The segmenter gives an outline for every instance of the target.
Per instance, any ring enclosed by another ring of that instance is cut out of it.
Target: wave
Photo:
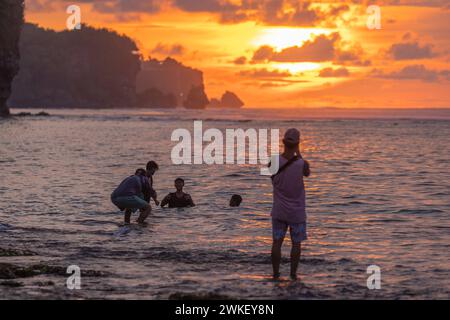
[[[269,266],[271,262],[270,253],[264,254],[249,253],[231,249],[226,251],[222,251],[202,249],[178,250],[172,247],[168,248],[162,247],[154,247],[139,252],[131,250],[109,250],[105,247],[80,247],[75,255],[79,255],[85,257],[97,257],[101,256],[113,259],[132,259],[137,258],[150,261],[171,262],[189,264],[239,264],[243,265],[248,264],[257,265],[261,264]],[[344,258],[337,260],[329,260],[322,258],[310,257],[302,257],[301,263],[306,265],[317,266],[321,265],[326,266],[334,265],[336,266],[356,263],[352,259]],[[287,257],[282,257],[282,263],[289,263],[290,259]]]
[[[444,211],[437,209],[402,209],[392,212],[395,214],[408,214],[421,215],[425,214],[425,215],[429,214],[444,213]]]
[[[12,226],[8,224],[1,224],[0,222],[0,231],[4,231],[9,230],[13,227]]]

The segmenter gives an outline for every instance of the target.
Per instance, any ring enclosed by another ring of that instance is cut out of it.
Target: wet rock
[[[43,264],[37,264],[25,267],[6,263],[0,263],[0,279],[11,279],[24,278],[31,277],[39,275],[48,275],[67,276],[67,268],[59,266],[54,266]],[[81,270],[81,276],[90,277],[100,277],[108,275],[102,271],[90,270]]]
[[[13,256],[32,256],[37,254],[33,252],[28,250],[21,250],[5,248],[0,248],[0,257]]]
[[[14,281],[2,281],[4,282],[0,282],[0,286],[15,287],[19,287],[23,286],[23,283],[18,282]]]
[[[0,223],[0,231],[2,231],[7,230],[11,228],[11,226],[7,224],[4,224]]]
[[[49,286],[53,286],[56,284],[52,281],[38,281],[40,282],[37,282],[34,284],[40,287]]]
[[[22,112],[15,114],[15,116],[20,117],[32,116],[31,115],[33,114],[30,112]]]
[[[38,113],[37,112],[36,116],[50,116],[50,114],[46,112],[42,111]]]
[[[35,116],[42,117],[46,116],[50,116],[50,114],[46,112],[42,111],[35,114],[34,114],[30,112],[20,112],[14,115],[17,117],[22,117]]]
[[[168,299],[171,300],[235,300],[232,297],[211,292],[186,293],[184,292],[175,292],[177,293],[170,294],[170,295]]]

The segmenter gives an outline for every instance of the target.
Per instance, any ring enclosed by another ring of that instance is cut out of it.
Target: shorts
[[[283,240],[286,235],[288,227],[290,233],[292,243],[299,243],[303,241],[307,240],[306,222],[300,223],[292,223],[283,221],[276,219],[272,219],[272,226],[273,240]]]
[[[122,211],[126,209],[131,209],[133,213],[139,209],[147,208],[146,207],[150,204],[141,198],[142,197],[136,196],[123,196],[125,197],[121,197],[113,198],[111,199],[113,203],[114,204]]]

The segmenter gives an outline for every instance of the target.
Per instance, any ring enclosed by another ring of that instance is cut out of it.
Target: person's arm
[[[195,205],[193,201],[191,196],[188,194],[187,197],[186,196],[188,203],[189,201],[189,206],[191,207],[195,207]]]
[[[159,201],[157,199],[157,194],[153,187],[153,178],[150,176],[148,179],[149,191],[150,197],[151,199],[155,200],[154,201],[157,206],[159,205]],[[150,199],[149,200],[148,202],[150,202]]]
[[[170,198],[170,194],[169,194],[161,201],[161,205],[160,203],[161,207],[167,206],[165,205],[169,204]]]
[[[160,203],[157,199],[157,194],[155,190],[153,190],[153,194],[152,197],[157,207],[158,206],[159,206]]]
[[[308,161],[306,160],[304,160],[303,174],[305,177],[309,177],[311,173],[310,169],[310,165]]]

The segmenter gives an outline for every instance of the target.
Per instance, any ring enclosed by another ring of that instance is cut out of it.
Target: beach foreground
[[[0,170],[2,174],[0,216],[0,299],[88,299],[174,299],[194,297],[244,299],[337,299],[341,298],[406,299],[442,299],[450,297],[450,265],[447,257],[450,244],[449,196],[450,192],[449,148],[450,120],[393,119],[351,120],[314,119],[301,120],[297,111],[255,112],[259,116],[249,117],[250,111],[203,112],[201,118],[193,111],[131,111],[47,110],[52,116],[18,118],[0,121]],[[171,149],[177,143],[170,140],[172,131],[178,128],[192,129],[194,119],[202,119],[205,128],[279,128],[298,127],[302,132],[302,148],[304,155],[311,163],[313,175],[306,182],[309,224],[309,240],[305,242],[300,268],[300,281],[288,282],[288,252],[286,247],[282,264],[282,282],[271,281],[270,251],[271,237],[269,213],[272,201],[270,178],[260,175],[260,165],[173,165],[170,158]],[[161,167],[155,177],[155,188],[161,197],[172,189],[174,177],[182,176],[186,181],[186,188],[197,203],[196,208],[168,210],[155,209],[146,228],[134,227],[126,234],[117,234],[123,217],[110,203],[109,195],[120,180],[144,165],[150,159],[155,159]],[[381,268],[382,286],[380,290],[368,290],[366,267],[375,264]],[[66,268],[75,264],[81,268],[81,290],[68,290]],[[235,193],[242,194],[244,201],[239,209],[227,208],[229,197]]]

